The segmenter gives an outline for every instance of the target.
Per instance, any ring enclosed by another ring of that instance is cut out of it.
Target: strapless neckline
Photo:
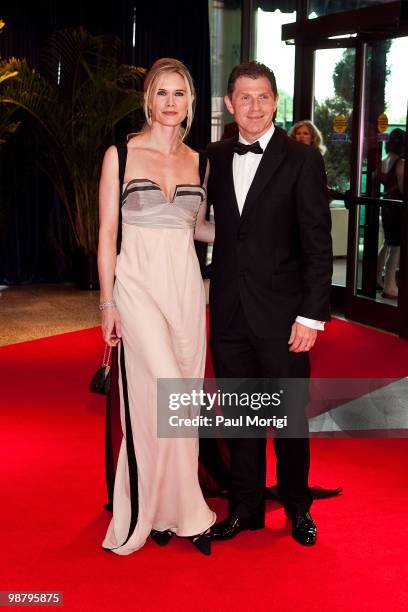
[[[177,196],[179,188],[183,188],[190,187],[199,188],[205,194],[205,189],[202,185],[196,184],[176,184],[174,192],[173,197],[169,200],[161,187],[160,184],[155,181],[148,178],[135,178],[123,183],[123,192],[125,192],[132,183],[148,182],[156,186],[162,195],[165,200],[167,204],[173,204]]]

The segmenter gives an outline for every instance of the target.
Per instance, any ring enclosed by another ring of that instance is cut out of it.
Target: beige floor
[[[7,287],[0,287],[0,346],[86,328],[98,325],[100,320],[98,307],[99,295],[98,291],[79,291],[69,284],[47,285],[31,285]]]
[[[70,284],[63,284],[53,285],[40,284],[33,285],[6,287],[0,285],[0,346],[26,341],[57,334],[97,326],[101,322],[98,308],[99,296],[99,291],[80,291]],[[208,299],[209,282],[205,281],[206,294]],[[336,317],[343,318],[341,314],[334,313]],[[388,301],[377,297],[377,301]],[[341,270],[341,262],[337,267]]]
[[[70,284],[62,284],[54,285],[38,284],[32,285],[5,287],[0,285],[0,346],[1,346],[96,326],[100,324],[100,314],[98,309],[99,297],[99,291],[80,291]],[[206,290],[208,300],[208,283],[205,282]]]

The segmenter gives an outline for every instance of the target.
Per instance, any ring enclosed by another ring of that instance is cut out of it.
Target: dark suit
[[[239,377],[294,377],[305,378],[309,376],[309,353],[293,353],[288,351],[288,341],[293,323],[298,315],[321,321],[329,320],[329,298],[332,270],[332,255],[330,229],[330,215],[324,166],[321,154],[312,147],[300,144],[288,138],[283,130],[277,127],[265,150],[240,215],[234,189],[232,163],[236,138],[210,144],[207,149],[210,165],[208,188],[208,202],[214,206],[216,235],[213,252],[210,297],[210,342],[216,378]],[[231,444],[231,487],[230,512],[242,518],[264,510],[265,462],[265,439],[234,439]],[[305,437],[298,439],[276,439],[278,490],[283,503],[290,512],[307,510],[312,502],[307,482],[309,465],[309,447],[307,423],[303,405],[299,407]]]

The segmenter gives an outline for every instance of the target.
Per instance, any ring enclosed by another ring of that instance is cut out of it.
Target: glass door
[[[332,284],[338,287],[346,287],[347,257],[349,214],[345,202],[350,186],[352,159],[353,117],[353,107],[355,72],[355,60],[356,52],[354,47],[340,47],[333,41],[334,48],[315,48],[314,53],[314,78],[312,120],[317,129],[321,132],[323,140],[321,150],[325,163],[329,190],[334,261]]]
[[[359,8],[353,4],[348,12],[332,15],[317,1],[295,23],[282,25],[282,38],[289,44],[295,43],[294,120],[299,121],[310,118],[323,135],[325,148],[324,159],[328,178],[334,257],[331,302],[334,313],[343,313],[348,318],[408,337],[408,174],[406,161],[408,152],[407,126],[408,112],[408,22],[402,18],[402,4],[379,2],[377,6]]]
[[[348,296],[347,315],[357,320],[399,333],[406,319],[403,288],[407,283],[404,261],[407,240],[406,197],[405,185],[407,142],[406,133],[408,94],[408,77],[405,66],[408,55],[408,36],[403,37],[361,41],[358,49],[359,61],[359,72],[357,76],[360,95],[354,97],[361,102],[355,113],[359,128],[354,131],[356,141],[353,158],[355,166],[354,178],[349,201],[351,219],[348,230],[354,234],[348,260]]]

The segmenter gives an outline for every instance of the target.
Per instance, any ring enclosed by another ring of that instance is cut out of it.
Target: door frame
[[[347,255],[346,287],[332,286],[332,307],[342,310],[347,318],[395,333],[404,338],[408,338],[408,165],[405,163],[403,233],[406,239],[402,241],[400,259],[400,280],[398,305],[394,306],[355,294],[359,230],[359,208],[362,204],[379,206],[379,201],[376,203],[366,201],[359,195],[364,137],[364,114],[365,76],[367,45],[375,41],[408,36],[408,22],[401,20],[402,10],[400,2],[394,2],[363,9],[325,16],[311,20],[300,21],[282,26],[282,40],[293,40],[296,46],[295,67],[294,122],[312,116],[313,108],[314,52],[319,49],[352,47],[356,49],[355,66],[350,184],[348,240]],[[408,109],[407,107],[406,126],[406,160],[408,151]],[[356,33],[354,37],[345,36]],[[329,38],[332,35],[340,38]]]

